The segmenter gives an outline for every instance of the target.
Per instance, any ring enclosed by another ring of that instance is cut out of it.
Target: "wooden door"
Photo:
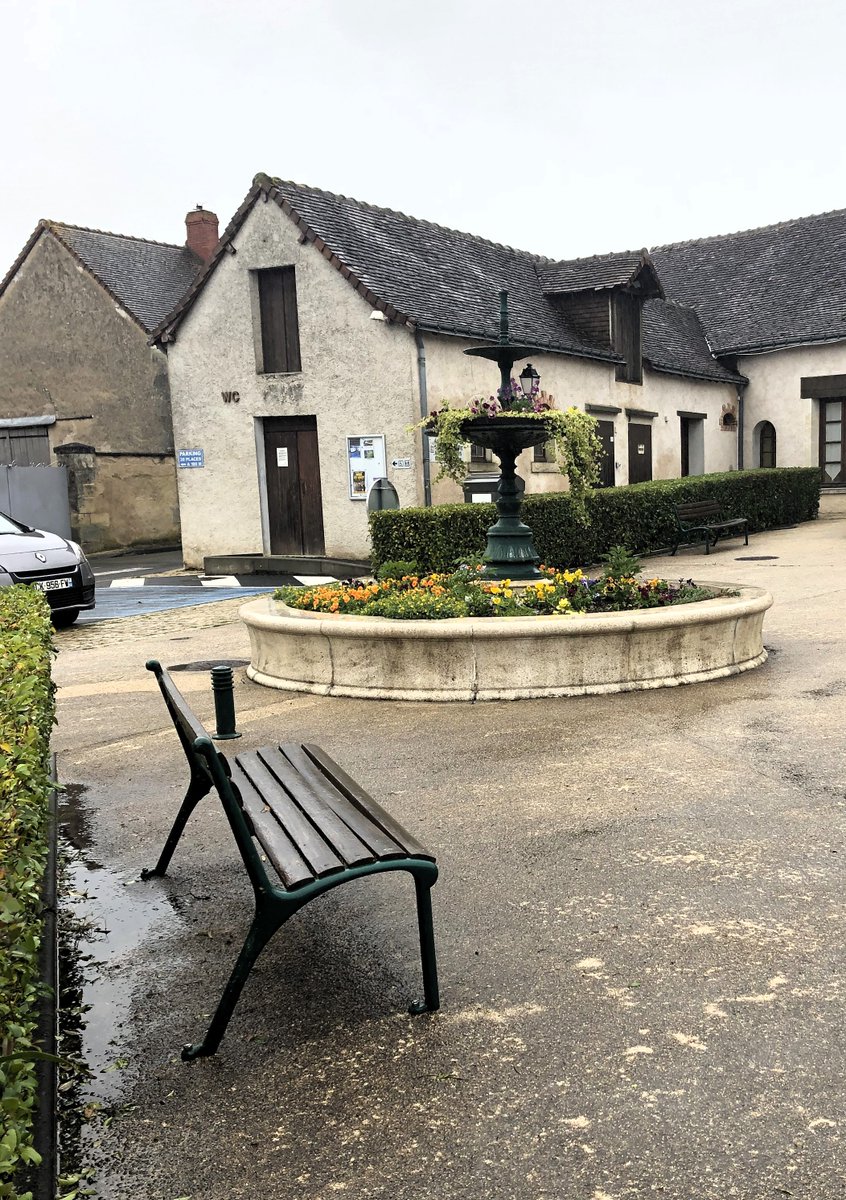
[[[846,400],[838,399],[825,399],[820,401],[820,463],[823,487],[846,484],[846,440],[844,440],[844,423],[846,419]]]
[[[600,476],[598,486],[603,488],[608,487],[614,487],[616,482],[615,458],[614,421],[597,420],[597,433],[602,446],[602,454],[600,460]]]
[[[629,483],[637,483],[652,480],[652,450],[651,425],[629,422],[628,429],[629,455]]]
[[[691,425],[690,419],[685,417],[680,417],[681,446],[681,476],[686,477],[690,475],[690,447]]]
[[[50,451],[48,429],[43,426],[19,426],[0,429],[0,465],[8,465],[29,466],[50,464]]]
[[[291,417],[287,418],[265,418],[264,434],[270,549],[271,554],[318,555],[324,554],[324,540],[316,417]]]

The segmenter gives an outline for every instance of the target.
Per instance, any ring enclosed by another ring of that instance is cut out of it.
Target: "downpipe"
[[[419,330],[415,330],[415,340],[417,352],[420,416],[424,421],[428,416],[428,398],[426,357],[424,340]],[[423,479],[424,505],[428,507],[432,505],[430,447],[430,440],[425,430],[421,428],[421,440]]]

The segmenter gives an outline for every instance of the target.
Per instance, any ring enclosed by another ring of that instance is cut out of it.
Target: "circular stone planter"
[[[353,615],[328,615],[292,609],[266,595],[239,609],[251,639],[251,662],[246,674],[255,682],[280,689],[360,698],[441,701],[496,700],[595,694],[671,686],[729,676],[756,667],[767,659],[762,640],[763,618],[773,599],[764,589],[708,583],[737,593],[701,602],[658,609],[601,614],[405,621]]]

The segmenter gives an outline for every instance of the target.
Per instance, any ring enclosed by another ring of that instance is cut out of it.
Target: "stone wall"
[[[93,447],[78,443],[71,443],[56,449],[57,460],[67,467],[71,517],[72,536],[91,552],[134,546],[174,545],[179,543],[180,534],[173,455],[118,455],[97,452]]]
[[[57,448],[71,443],[97,447],[95,467],[81,467],[78,495],[94,505],[77,511],[74,518],[86,548],[94,550],[114,546],[178,541],[173,445],[166,356],[148,346],[145,333],[48,231],[40,237],[0,299],[0,417],[56,416],[49,432],[54,462]],[[106,466],[101,456],[108,453],[119,455]],[[89,469],[96,471],[96,484],[84,477]],[[97,492],[96,503],[90,496],[91,486]]]

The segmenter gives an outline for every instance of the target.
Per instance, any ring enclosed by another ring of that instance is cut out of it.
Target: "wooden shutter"
[[[261,270],[257,272],[258,279],[263,371],[267,373],[283,373],[300,372],[301,366],[295,272],[294,266]]]
[[[626,361],[616,369],[616,380],[631,383],[642,384],[643,379],[642,362],[642,297],[631,293],[621,292],[614,296],[612,309],[613,343],[614,348]]]

